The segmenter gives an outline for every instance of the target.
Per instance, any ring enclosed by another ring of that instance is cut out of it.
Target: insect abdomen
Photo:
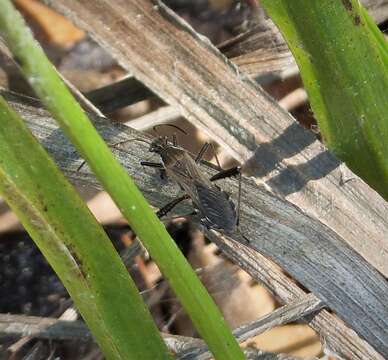
[[[203,186],[199,183],[194,184],[197,188],[198,200],[199,200],[197,205],[201,215],[204,225],[215,229],[223,231],[226,233],[231,233],[235,228],[237,220],[236,210],[234,204],[228,195],[228,194],[214,187],[210,188]]]

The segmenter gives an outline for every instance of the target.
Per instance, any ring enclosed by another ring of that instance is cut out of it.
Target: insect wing
[[[237,218],[235,207],[233,203],[229,198],[228,194],[211,183],[207,176],[203,173],[198,165],[190,155],[182,149],[175,147],[170,147],[161,155],[167,174],[167,176],[180,185],[189,196],[201,214],[203,223],[210,228],[221,230],[226,233],[230,233],[236,228]]]
[[[196,182],[201,183],[205,186],[211,187],[212,185],[208,178],[204,175],[195,162],[184,150],[176,149],[169,149],[168,156],[164,161],[166,169],[167,176],[177,183],[185,190],[195,203],[198,198],[197,189],[194,183]]]
[[[206,187],[199,183],[195,183],[196,189],[197,189],[198,201],[197,205],[203,217],[203,221],[205,225],[211,228],[222,230],[226,233],[231,233],[235,228],[237,221],[237,216],[234,204],[230,199],[227,193],[224,192],[215,187]]]

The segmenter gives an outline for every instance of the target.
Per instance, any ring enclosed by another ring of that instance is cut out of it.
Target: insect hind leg
[[[210,143],[205,143],[200,150],[195,159],[195,162],[198,163],[202,160],[205,153],[209,147],[210,145]]]
[[[142,161],[139,163],[143,166],[146,166],[160,169],[160,177],[163,181],[167,177],[164,165],[161,163],[152,162],[146,161]]]
[[[218,158],[213,144],[211,143],[204,143],[204,145],[203,145],[195,159],[195,162],[198,163],[202,161],[205,153],[208,149],[210,147],[212,148],[217,164],[219,172],[220,171],[222,171],[222,167],[221,166]]]
[[[161,208],[157,211],[156,215],[160,218],[166,215],[176,206],[183,201],[190,198],[189,197],[186,193],[185,195],[173,200]]]
[[[165,166],[161,163],[152,162],[146,161],[142,161],[139,163],[143,166],[146,166],[151,167],[163,169],[164,167]]]
[[[240,166],[236,166],[231,168],[219,171],[217,174],[213,175],[210,179],[211,182],[218,180],[231,177],[234,176],[241,176],[241,168]]]

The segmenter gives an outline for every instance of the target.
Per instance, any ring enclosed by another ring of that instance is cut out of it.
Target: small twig
[[[7,352],[9,353],[11,358],[15,357],[18,352],[28,343],[36,336],[33,333],[35,329],[31,328],[31,334],[29,330],[27,325],[26,331],[22,334],[23,337],[13,344],[7,348]],[[0,313],[0,333],[4,330],[6,334],[8,330],[11,332],[17,329],[18,324],[13,323],[9,320],[11,315],[5,315],[5,319]],[[78,317],[77,311],[73,307],[69,307],[62,314],[57,321],[63,321],[74,322]],[[37,325],[44,327],[45,326],[49,326],[51,320],[42,320],[42,323]],[[2,322],[9,324],[9,328],[4,328],[4,324]],[[12,328],[16,325],[16,329]],[[44,319],[43,317],[39,319]],[[25,317],[26,319],[29,317]]]
[[[0,314],[0,334],[5,335],[34,337],[39,339],[60,340],[70,340],[93,341],[93,338],[85,324],[80,321],[66,321],[53,318],[36,317],[20,315]],[[170,350],[177,354],[177,358],[182,359],[199,359],[198,354],[189,353],[189,349],[195,349],[203,347],[204,342],[199,339],[173,335],[163,333],[162,335],[165,342]],[[263,355],[262,351],[255,349],[248,349],[249,359],[260,359],[259,355]],[[282,354],[282,357],[274,357],[270,359],[297,359],[293,357],[285,357]],[[267,357],[271,353],[266,353]]]
[[[289,303],[258,319],[248,324],[243,325],[235,330],[233,332],[239,342],[241,342],[258,335],[276,326],[283,325],[300,319],[312,313],[314,313],[320,310],[324,307],[324,303],[313,294],[308,294],[300,299],[299,299]]]
[[[28,316],[22,315],[0,314],[0,333],[4,335],[21,336],[24,338],[29,338],[67,340],[76,340],[89,341],[92,337],[87,327],[83,322],[75,320],[62,320],[54,318]]]
[[[0,61],[0,66],[2,61],[7,67],[9,76],[17,74],[21,77],[17,80],[23,83],[21,84],[25,87],[32,90],[29,85],[24,79],[22,72],[19,65],[13,58],[11,53],[6,46],[1,40],[0,43]],[[57,74],[58,74],[81,105],[85,111],[94,113],[99,116],[104,116],[102,112],[98,108],[94,106],[92,102],[85,97],[77,88],[58,71],[57,70]]]
[[[91,112],[97,115],[97,116],[104,117],[104,115],[87,97],[75,86],[59,72],[57,70],[57,73],[67,86],[77,100],[85,111],[90,112]]]
[[[323,308],[324,304],[312,294],[308,294],[303,297],[284,306],[250,323],[241,326],[232,332],[240,343],[256,336],[276,326],[283,325],[297,320]],[[195,348],[186,350],[186,353],[191,355],[195,354],[196,358],[204,360],[212,357],[206,346],[198,346],[198,343]],[[185,353],[182,353],[180,358],[186,360]]]

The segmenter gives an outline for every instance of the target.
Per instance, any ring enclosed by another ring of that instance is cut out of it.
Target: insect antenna
[[[135,141],[143,142],[149,145],[151,145],[151,142],[144,139],[138,138],[131,138],[124,140],[111,144],[107,145],[110,147],[115,147],[119,145],[121,145],[128,142]]]
[[[161,127],[162,126],[167,126],[172,127],[178,130],[184,134],[187,135],[187,132],[181,128],[176,125],[172,124],[158,124],[160,125],[155,125],[154,124],[153,129],[156,134],[160,134],[157,132],[157,128]]]
[[[148,141],[144,139],[138,138],[128,138],[130,139],[123,140],[112,144],[108,144],[108,147],[114,148],[127,142],[134,141],[134,140],[146,143],[149,145],[151,145],[152,144]],[[84,159],[78,167],[76,171],[77,172],[79,172],[83,167],[86,163],[86,162]]]

